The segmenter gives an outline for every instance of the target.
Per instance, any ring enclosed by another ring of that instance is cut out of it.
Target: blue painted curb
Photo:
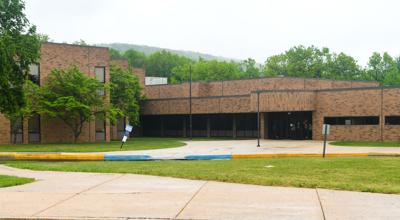
[[[105,155],[104,158],[105,161],[145,161],[152,160],[151,156],[145,155]]]
[[[232,155],[189,155],[184,157],[185,160],[230,160],[232,159]]]

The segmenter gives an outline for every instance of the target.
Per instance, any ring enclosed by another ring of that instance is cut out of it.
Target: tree
[[[347,80],[360,79],[362,76],[362,71],[361,67],[357,64],[357,62],[354,58],[343,53],[338,54],[338,55],[334,53],[334,54],[328,56],[327,62],[325,67],[323,71],[323,78],[334,79]]]
[[[398,61],[393,58],[387,53],[386,52],[381,55],[380,53],[374,52],[372,56],[369,59],[366,70],[365,71],[364,79],[370,80],[374,80],[386,85],[399,85],[400,83],[398,74],[400,74],[399,68]]]
[[[242,69],[242,73],[241,78],[255,78],[260,77],[260,69],[261,68],[257,67],[257,64],[255,60],[251,58],[249,58],[245,60],[241,63]]]
[[[242,74],[240,68],[240,64],[233,62],[220,61],[214,60],[208,61],[204,60],[200,60],[200,61],[192,64],[188,64],[180,66],[175,67],[172,71],[171,78],[171,83],[177,83],[184,82],[189,80],[189,65],[192,65],[192,79],[195,80],[206,80],[204,81],[220,80],[239,79]]]
[[[112,59],[119,59],[124,58],[122,54],[117,50],[112,48],[109,48],[109,52],[111,60]]]
[[[115,65],[110,65],[110,86],[111,102],[113,106],[119,109],[123,116],[128,117],[130,123],[135,125],[138,124],[139,120],[140,100],[142,99],[141,94],[141,90],[139,81],[138,77],[134,75],[129,70],[124,70],[120,67]]]
[[[130,49],[126,51],[125,52],[123,55],[127,60],[128,58],[128,60],[130,67],[144,68],[146,64],[146,55],[142,52],[137,51],[133,49]]]
[[[274,76],[278,75],[300,77],[314,77],[330,79],[334,79],[349,80],[362,78],[364,74],[363,69],[359,66],[354,58],[343,53],[335,54],[337,53],[331,53],[328,48],[324,48],[320,49],[313,46],[310,47],[298,46],[290,49],[284,53],[270,57],[266,60],[263,71],[265,76]]]
[[[100,112],[105,113],[108,109],[104,102],[104,96],[99,91],[104,90],[105,88],[104,84],[93,78],[86,75],[80,71],[77,67],[74,66],[66,70],[60,70],[56,69],[51,72],[46,81],[45,85],[41,87],[40,91],[39,108],[39,113],[49,116],[51,118],[59,118],[73,131],[74,143],[81,133],[82,129],[84,123],[93,120],[93,115]]]
[[[74,44],[84,46],[88,46],[88,45],[83,39],[79,39],[81,40],[75,41],[71,44]]]
[[[24,3],[19,0],[0,0],[0,94],[0,112],[9,115],[16,113],[25,106],[26,101],[23,90],[30,64],[37,62],[39,58],[40,41],[36,33],[36,27],[30,24],[23,11],[25,7]]]
[[[173,68],[187,64],[193,63],[193,61],[188,58],[171,53],[165,50],[164,50],[153,53],[147,58],[146,67],[146,72],[148,76],[169,77],[167,78],[171,77]]]

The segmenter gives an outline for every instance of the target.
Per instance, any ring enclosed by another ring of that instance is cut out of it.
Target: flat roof
[[[93,48],[106,49],[110,49],[107,47],[98,46],[88,45],[84,45],[74,44],[66,43],[50,42],[45,42],[42,44],[51,44],[62,45],[66,46],[79,47],[86,47]]]

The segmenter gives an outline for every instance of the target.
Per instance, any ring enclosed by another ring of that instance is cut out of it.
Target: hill
[[[100,46],[112,48],[120,51],[123,52],[129,49],[133,49],[139,51],[140,51],[148,55],[161,50],[166,50],[172,53],[187,57],[194,60],[198,60],[200,57],[206,60],[212,60],[229,61],[231,60],[238,61],[240,60],[224,57],[211,55],[209,54],[201,53],[192,51],[178,50],[164,48],[141,45],[122,43],[103,43],[101,44],[97,44],[95,45]]]

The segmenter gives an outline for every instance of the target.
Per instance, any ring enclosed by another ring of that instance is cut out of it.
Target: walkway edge
[[[322,154],[313,153],[305,154],[297,154],[299,153],[291,154],[282,153],[276,154],[235,154],[213,155],[190,155],[173,157],[157,157],[149,155],[128,155],[106,154],[69,153],[0,153],[0,160],[7,161],[29,160],[36,161],[143,161],[166,160],[220,160],[243,159],[268,158],[283,158],[306,157],[322,157]],[[325,157],[374,157],[378,156],[395,157],[400,157],[400,153],[328,153]]]

